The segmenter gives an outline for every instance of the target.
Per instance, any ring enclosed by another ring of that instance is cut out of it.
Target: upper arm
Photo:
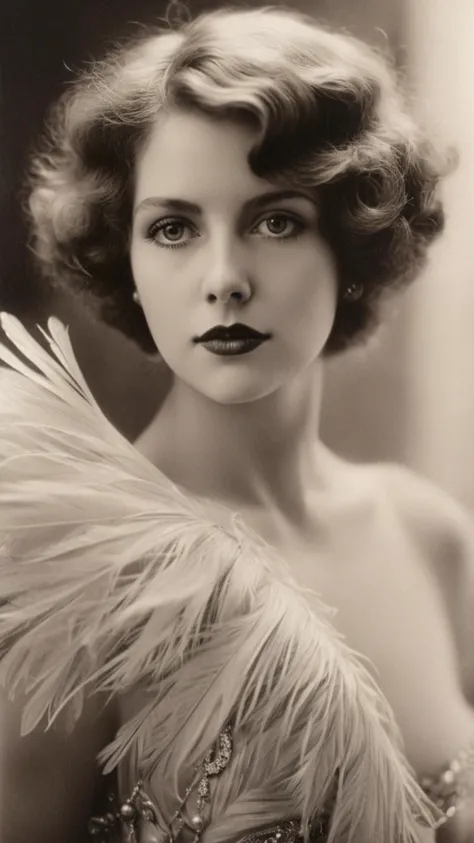
[[[474,705],[474,517],[455,500],[428,481],[403,468],[394,468],[390,473],[390,489],[412,537],[418,545],[421,555],[433,574],[441,593],[456,647],[462,688],[469,701]]]
[[[99,752],[112,737],[111,714],[105,712],[101,701],[97,698],[87,701],[82,714],[72,732],[67,732],[60,720],[48,730],[38,728],[26,736],[20,736],[21,705],[6,699],[3,690],[0,699],[0,838],[3,843],[23,843],[27,840],[46,840],[50,843],[82,843],[86,838],[87,822],[103,778],[96,759]]]

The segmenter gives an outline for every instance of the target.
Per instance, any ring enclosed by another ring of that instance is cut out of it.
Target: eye
[[[158,245],[167,248],[178,248],[186,245],[190,238],[182,236],[188,231],[192,237],[198,236],[194,228],[188,223],[182,220],[173,218],[167,218],[154,223],[149,229],[147,233],[147,239],[151,240]]]
[[[260,236],[266,237],[270,239],[287,239],[298,236],[304,229],[304,223],[300,220],[284,212],[279,213],[273,212],[272,214],[265,217],[253,231],[257,231],[265,226],[267,231],[259,231]]]

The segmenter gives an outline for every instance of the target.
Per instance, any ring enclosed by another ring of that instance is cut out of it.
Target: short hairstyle
[[[257,9],[226,8],[202,14],[175,27],[153,29],[116,47],[77,76],[52,110],[42,142],[32,158],[29,174],[32,246],[46,278],[84,293],[99,317],[137,342],[147,354],[157,350],[143,313],[131,297],[134,287],[129,251],[135,159],[161,111],[190,108],[224,118],[250,118],[258,129],[257,141],[248,159],[253,173],[271,181],[283,181],[315,191],[319,201],[321,233],[335,255],[339,292],[335,321],[324,352],[331,355],[362,339],[378,321],[382,294],[409,284],[423,268],[428,245],[443,228],[444,217],[435,189],[447,167],[409,115],[394,68],[376,51],[350,35],[334,33],[303,14],[283,8],[266,7]],[[358,301],[344,298],[344,290],[352,284],[364,286]]]

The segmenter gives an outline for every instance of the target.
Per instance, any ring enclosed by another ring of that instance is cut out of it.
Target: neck
[[[321,364],[309,369],[287,387],[256,401],[235,405],[221,405],[192,390],[180,381],[175,381],[158,413],[139,440],[141,448],[172,481],[197,495],[249,510],[262,509],[279,514],[294,525],[303,524],[308,504],[308,491],[324,486],[328,454],[318,439],[322,378]]]

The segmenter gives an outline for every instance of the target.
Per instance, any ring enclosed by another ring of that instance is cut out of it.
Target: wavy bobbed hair
[[[310,18],[283,8],[270,7],[255,9],[222,9],[151,31],[113,48],[103,60],[90,64],[68,88],[51,112],[44,138],[32,159],[29,174],[29,208],[32,224],[32,247],[48,280],[84,292],[100,318],[136,341],[147,354],[157,350],[141,309],[132,299],[134,285],[129,258],[129,248],[135,160],[159,114],[165,110],[191,108],[216,117],[250,119],[259,131],[248,161],[253,173],[262,178],[315,190],[319,201],[321,233],[334,254],[340,292],[335,322],[324,353],[333,354],[362,339],[377,322],[384,292],[401,288],[413,280],[424,264],[428,245],[443,228],[443,214],[435,189],[447,167],[409,116],[400,92],[396,73],[378,53],[349,35],[330,32]],[[358,300],[348,300],[343,291],[351,285],[364,287]]]

